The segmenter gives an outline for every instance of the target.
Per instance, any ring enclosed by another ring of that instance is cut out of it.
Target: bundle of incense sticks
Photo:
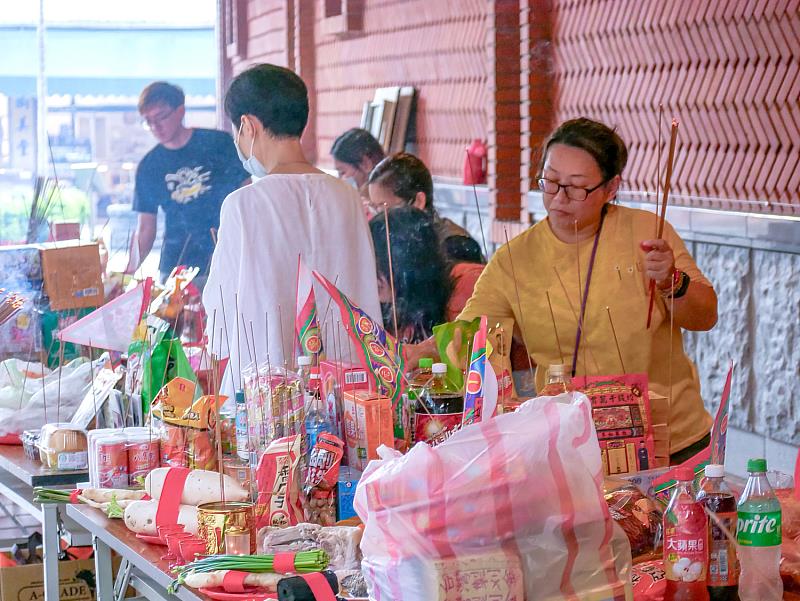
[[[19,294],[12,292],[8,292],[6,293],[4,289],[0,289],[0,325],[2,325],[9,321],[16,313],[18,313],[25,303],[25,299]]]
[[[32,202],[29,216],[26,242],[31,243],[35,242],[39,231],[42,225],[46,222],[54,197],[59,188],[58,181],[45,177],[40,176],[35,179]]]

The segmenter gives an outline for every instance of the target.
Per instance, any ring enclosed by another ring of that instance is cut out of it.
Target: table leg
[[[59,601],[60,594],[59,565],[60,541],[58,523],[58,504],[42,503],[41,507],[42,515],[43,550],[43,563],[44,575],[45,601]]]
[[[114,584],[114,597],[115,601],[122,601],[125,597],[129,584],[130,580],[131,564],[128,559],[123,558],[120,564]]]
[[[95,559],[97,595],[97,601],[114,601],[114,581],[112,567],[111,548],[100,539],[94,536],[93,543]]]

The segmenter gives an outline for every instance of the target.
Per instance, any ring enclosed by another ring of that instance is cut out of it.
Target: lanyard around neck
[[[599,241],[606,214],[606,210],[608,205],[604,205],[601,211],[599,226],[594,238],[590,259],[588,267],[586,280],[581,301],[581,306],[573,354],[571,374],[575,378],[579,350],[582,339],[584,319],[585,315],[590,285]]]

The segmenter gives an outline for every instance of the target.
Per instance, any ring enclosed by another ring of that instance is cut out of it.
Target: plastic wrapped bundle
[[[357,489],[355,507],[365,526],[361,548],[364,558],[362,565],[372,598],[390,598],[396,601],[457,599],[446,588],[442,597],[441,580],[455,568],[458,579],[463,561],[481,557],[497,561],[498,572],[513,578],[519,565],[524,580],[524,598],[551,601],[587,596],[596,599],[632,598],[630,583],[630,545],[610,517],[602,489],[602,466],[588,398],[581,394],[528,400],[515,414],[504,415],[462,428],[435,449],[419,442],[406,456],[383,448],[381,460],[370,462]]]

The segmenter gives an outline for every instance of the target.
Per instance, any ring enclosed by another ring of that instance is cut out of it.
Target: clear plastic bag
[[[41,428],[46,422],[69,421],[92,386],[92,370],[97,374],[105,362],[105,358],[96,360],[93,366],[86,358],[79,358],[65,364],[62,368],[49,371],[42,377],[25,377],[23,370],[42,371],[36,363],[27,368],[24,362],[14,360],[3,362],[6,375],[5,385],[0,381],[0,436],[19,434],[28,429]]]
[[[631,599],[630,578],[631,550],[623,533],[614,525],[603,497],[600,454],[588,399],[580,393],[532,400],[521,405],[518,411],[463,428],[434,449],[420,442],[405,456],[382,447],[383,459],[369,463],[356,492],[355,508],[365,525],[361,547],[364,558],[362,564],[372,599],[392,599],[396,601],[477,599],[486,594],[479,584],[494,581],[505,583],[504,593],[496,599],[524,598],[551,601],[586,596],[596,599]]]

